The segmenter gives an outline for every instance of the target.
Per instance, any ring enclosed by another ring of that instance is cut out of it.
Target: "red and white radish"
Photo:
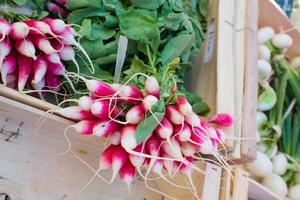
[[[21,40],[27,37],[29,33],[30,30],[29,29],[28,25],[23,22],[16,22],[11,25],[12,29],[9,36],[13,39],[17,40]]]
[[[4,40],[6,36],[10,33],[12,28],[11,27],[10,23],[6,20],[4,18],[0,18],[0,31],[1,37],[0,42]]]
[[[186,142],[190,139],[192,130],[191,129],[188,125],[184,123],[183,127],[182,125],[176,125],[174,128],[174,135],[176,139],[180,142]]]
[[[121,100],[127,101],[129,103],[137,103],[139,99],[143,100],[143,93],[137,88],[138,87],[125,85],[120,87],[119,88],[116,92],[116,95],[117,93],[120,98],[121,96]]]
[[[146,111],[150,110],[152,106],[156,104],[158,102],[158,98],[152,95],[149,95],[145,96],[143,101],[142,104],[145,111]]]
[[[34,45],[30,39],[28,38],[24,39],[16,40],[14,42],[14,46],[17,51],[21,54],[25,56],[33,59],[34,60],[38,58],[35,56],[36,50]]]
[[[125,118],[127,123],[132,124],[139,124],[145,117],[145,115],[144,110],[142,105],[140,104],[141,105],[136,105],[131,108],[126,114]]]
[[[175,105],[170,105],[166,106],[166,116],[170,122],[176,125],[181,125],[184,121],[184,117],[177,109]]]
[[[77,132],[84,135],[92,135],[93,133],[93,129],[97,121],[95,120],[83,120],[73,125],[72,127],[75,128],[76,132]]]
[[[184,116],[189,115],[193,113],[192,107],[191,105],[184,96],[179,96],[177,97],[176,106],[180,113],[184,115]]]
[[[135,174],[135,168],[130,161],[131,160],[127,160],[126,162],[121,168],[119,172],[120,179],[124,182],[125,182],[128,188],[130,188],[130,184],[131,184],[134,178]]]
[[[155,129],[155,131],[159,137],[163,138],[164,139],[169,139],[173,132],[173,126],[170,121],[166,118],[165,117]]]
[[[146,79],[145,84],[145,90],[148,95],[152,95],[158,98],[159,100],[160,96],[160,87],[158,82],[154,77],[150,76],[149,75]]]
[[[70,107],[62,108],[55,110],[55,113],[57,113],[65,117],[75,120],[86,120],[95,119],[94,115],[89,111],[85,110],[78,106],[68,106]]]
[[[40,34],[38,35],[34,35],[36,36],[32,37],[32,41],[35,46],[39,49],[46,54],[52,54],[58,51],[54,49],[51,44],[49,40],[44,36]]]
[[[95,101],[91,104],[90,109],[94,116],[99,117],[97,118],[108,119],[109,113],[109,101],[107,100],[97,100]]]
[[[194,112],[186,116],[184,116],[185,120],[186,123],[189,124],[192,128],[195,127],[201,127],[201,122],[199,116],[195,113]]]
[[[122,128],[121,139],[121,143],[122,147],[126,149],[127,150],[131,150],[137,147],[136,134],[135,136],[136,130],[136,126],[132,125],[126,125]]]
[[[108,84],[101,81],[95,80],[90,80],[84,79],[85,82],[88,89],[91,93],[97,97],[101,97],[112,96],[115,92],[113,88],[108,85]]]
[[[87,110],[91,110],[91,107],[93,103],[93,98],[89,96],[83,96],[78,99],[78,104],[82,109]],[[92,113],[94,112],[92,111],[91,111]]]
[[[18,83],[18,89],[19,91],[23,91],[24,88],[28,80],[28,79],[33,67],[33,60],[30,58],[20,54],[19,53],[17,57],[18,61],[19,70]]]
[[[58,34],[62,33],[66,27],[66,25],[64,21],[60,19],[54,19],[48,18],[44,18],[43,21],[48,24],[53,32],[53,33]]]
[[[17,67],[16,55],[15,54],[12,50],[9,55],[5,57],[5,58],[2,64],[2,67],[0,67],[2,81],[5,86],[8,82],[12,82],[11,81],[7,81],[7,78],[8,74],[9,74],[15,71]]]
[[[1,48],[0,55],[0,69],[1,69],[3,62],[3,61],[8,54],[10,53],[12,48],[11,43],[9,39],[10,38],[5,38],[2,40],[0,40],[0,50]]]
[[[208,119],[209,123],[212,123],[222,127],[227,127],[232,126],[233,122],[233,120],[232,116],[226,113],[220,113]]]
[[[107,137],[111,134],[119,130],[120,126],[118,123],[110,120],[99,120],[95,125],[93,129],[93,135],[100,137]]]
[[[44,77],[47,71],[47,62],[42,55],[40,56],[34,61],[33,62],[33,71],[34,77],[32,82],[35,83],[40,82]]]
[[[120,169],[124,166],[128,159],[128,154],[120,145],[116,145],[112,157],[112,174],[111,183],[114,180]]]

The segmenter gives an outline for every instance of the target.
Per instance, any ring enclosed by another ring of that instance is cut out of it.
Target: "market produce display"
[[[202,160],[212,160],[201,156],[210,154],[222,167],[228,165],[219,151],[226,138],[222,128],[232,126],[233,120],[229,114],[221,113],[207,119],[203,116],[209,112],[209,108],[198,95],[186,90],[184,86],[185,72],[191,69],[190,56],[198,53],[205,37],[208,0],[194,1],[180,0],[136,1],[86,0],[82,1],[68,0],[60,1],[24,0],[5,1],[2,7],[0,26],[1,39],[0,44],[0,64],[1,80],[4,85],[26,92],[37,92],[42,100],[47,91],[63,97],[59,105],[63,107],[51,112],[73,119],[77,123],[65,129],[65,136],[70,146],[65,153],[71,152],[70,127],[80,134],[106,138],[109,142],[100,156],[99,166],[91,180],[82,188],[81,193],[97,176],[110,184],[117,175],[129,186],[137,172],[145,181],[147,187],[150,171],[173,186],[191,190],[198,197],[192,178],[192,172],[202,173],[195,161]],[[170,180],[178,171],[186,175],[189,185],[176,185]],[[112,180],[105,180],[98,172],[108,169],[112,170]],[[167,171],[169,176],[163,175],[163,170]],[[141,168],[147,170],[144,175]],[[61,93],[61,88],[68,92]]]
[[[247,165],[247,167],[251,174],[263,184],[281,197],[288,196],[291,200],[295,200],[299,199],[299,176],[300,151],[299,138],[300,129],[299,124],[300,120],[299,115],[300,92],[299,57],[288,60],[285,56],[285,52],[293,43],[292,39],[288,34],[282,33],[275,33],[272,27],[263,27],[258,31],[259,53],[258,67],[259,69],[259,83],[260,87],[259,92],[257,110],[257,135],[258,149],[257,160]]]

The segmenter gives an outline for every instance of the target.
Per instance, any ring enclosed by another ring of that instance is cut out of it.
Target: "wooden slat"
[[[238,169],[235,169],[233,173],[234,175],[233,185],[232,194],[232,200],[247,200],[248,198],[248,192],[249,178],[249,174],[241,169],[237,168]]]
[[[36,200],[71,199],[88,181],[92,177],[93,172],[78,160],[70,153],[60,156],[55,155],[67,149],[67,143],[63,133],[66,127],[74,123],[68,120],[55,116],[51,116],[38,131],[35,122],[46,113],[40,110],[4,97],[0,97],[0,177],[0,191],[9,194],[12,200]],[[144,199],[161,199],[161,196],[146,189],[143,182],[137,179],[133,182],[131,194],[128,194],[126,184],[118,180],[111,184],[106,184],[98,178],[83,192],[79,195],[77,199],[113,199],[117,200],[122,199],[135,199],[139,200]],[[76,134],[71,130],[69,136],[72,142],[72,148],[74,152],[96,169],[98,165],[99,157],[100,152],[103,150],[105,141],[95,137],[89,137]],[[110,177],[111,171],[102,173],[107,179]],[[19,129],[18,135],[11,134]],[[156,187],[155,183],[152,182],[151,186]]]

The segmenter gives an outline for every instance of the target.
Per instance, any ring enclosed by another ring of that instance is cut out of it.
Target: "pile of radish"
[[[263,27],[258,31],[259,55],[258,65],[259,73],[259,91],[256,122],[257,128],[257,141],[258,149],[257,158],[253,163],[247,164],[247,168],[253,177],[275,193],[282,197],[287,196],[292,200],[300,200],[300,183],[299,179],[300,167],[300,150],[299,146],[300,138],[299,116],[300,94],[300,75],[297,69],[300,65],[299,56],[289,61],[284,54],[293,42],[291,37],[285,33],[276,33],[272,27]]]
[[[83,53],[84,51],[76,40],[75,41],[76,34],[72,27],[66,24],[63,20],[57,19],[44,18],[43,20],[27,20],[11,23],[0,17],[0,33],[1,37],[0,42],[0,71],[2,83],[8,87],[15,88],[22,92],[26,86],[30,89],[35,90],[42,96],[42,91],[47,89],[51,91],[57,91],[60,89],[62,76],[69,80],[66,73],[64,62],[69,61],[74,63],[77,67],[79,72],[79,67],[75,59],[75,52],[74,47],[79,48]]]
[[[111,183],[119,172],[120,179],[129,186],[137,172],[147,180],[148,173],[153,172],[165,180],[172,184],[163,174],[163,170],[167,171],[170,177],[173,177],[178,171],[186,174],[191,186],[184,186],[187,188],[192,188],[196,196],[194,185],[191,177],[193,171],[198,169],[194,161],[203,159],[198,155],[203,154],[215,156],[222,163],[224,160],[218,151],[218,147],[222,146],[225,139],[225,135],[221,128],[231,126],[234,120],[227,114],[218,114],[206,120],[198,115],[193,111],[192,107],[185,97],[181,95],[177,96],[176,103],[168,105],[163,105],[162,112],[158,114],[156,107],[162,102],[161,89],[157,79],[151,76],[146,75],[145,88],[139,90],[136,86],[123,84],[110,84],[97,80],[88,80],[83,78],[91,95],[89,96],[83,96],[76,101],[77,105],[55,110],[56,113],[75,120],[79,122],[70,127],[74,128],[79,134],[90,135],[107,138],[110,142],[100,156],[100,160],[99,167],[94,177],[98,176],[99,171],[107,169],[112,169]],[[147,168],[146,176],[142,174],[141,168]],[[68,127],[65,132],[67,138]],[[143,129],[148,129],[146,134]],[[154,121],[149,120],[152,116]]]

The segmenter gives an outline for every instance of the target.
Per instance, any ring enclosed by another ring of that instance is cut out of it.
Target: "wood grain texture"
[[[63,152],[67,148],[67,144],[63,134],[64,129],[73,122],[52,115],[42,126],[38,131],[35,123],[45,112],[24,104],[8,99],[4,97],[0,97],[0,193],[4,192],[10,195],[13,200],[35,200],[39,199],[44,200],[74,199],[74,195],[85,185],[94,173],[84,165],[70,153],[62,156],[56,156],[57,153]],[[123,182],[116,180],[113,184],[109,185],[97,178],[84,192],[79,195],[77,199],[117,199],[135,199],[139,200],[148,199],[160,200],[161,196],[148,190],[144,187],[144,183],[139,180],[135,180],[132,186],[131,194],[128,194],[127,187]],[[72,142],[72,148],[74,152],[96,169],[98,164],[99,155],[103,148],[105,141],[95,137],[86,137],[75,134],[70,130],[70,138]],[[102,173],[106,178],[110,178],[110,170]],[[153,187],[156,187],[156,183],[152,183]],[[13,134],[19,129],[18,134]]]

